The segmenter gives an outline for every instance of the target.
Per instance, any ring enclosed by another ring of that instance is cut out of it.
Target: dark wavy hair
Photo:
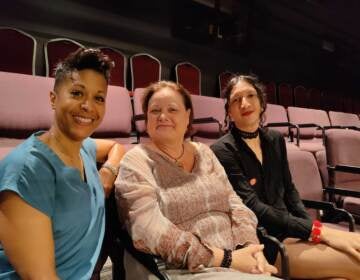
[[[186,110],[190,110],[189,123],[185,136],[189,136],[191,134],[192,130],[192,123],[194,118],[193,107],[190,93],[180,84],[169,81],[160,81],[158,82],[150,84],[145,90],[142,99],[142,108],[144,115],[146,123],[147,121],[147,114],[148,110],[149,102],[152,96],[157,92],[164,88],[169,88],[176,92],[177,92],[182,96],[183,102],[184,105]]]
[[[78,71],[86,69],[90,69],[95,71],[103,75],[108,84],[110,80],[110,73],[112,69],[115,65],[113,61],[109,57],[103,53],[99,49],[87,48],[80,48],[74,52],[69,54],[64,60],[58,63],[54,70],[55,82],[54,89],[58,87],[58,85],[74,71]]]
[[[223,96],[225,97],[225,110],[226,114],[225,121],[225,125],[229,125],[229,117],[228,113],[229,107],[230,97],[233,89],[239,81],[244,81],[251,85],[256,91],[257,92],[257,96],[259,99],[261,108],[260,119],[260,126],[262,126],[265,120],[264,111],[265,113],[266,107],[266,95],[265,93],[263,84],[261,84],[256,76],[252,75],[241,75],[237,74],[232,78],[230,80],[225,88],[223,92]]]

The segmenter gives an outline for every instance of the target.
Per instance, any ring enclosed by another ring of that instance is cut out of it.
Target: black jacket
[[[234,189],[248,207],[253,210],[259,220],[259,224],[267,229],[268,233],[282,240],[288,237],[293,237],[305,240],[309,238],[312,227],[312,221],[305,208],[293,183],[288,164],[285,141],[281,134],[273,130],[266,130],[260,129],[260,137],[263,156],[263,163],[261,164],[257,159],[255,155],[238,134],[238,130],[234,127],[230,132],[218,140],[211,148],[223,166]]]

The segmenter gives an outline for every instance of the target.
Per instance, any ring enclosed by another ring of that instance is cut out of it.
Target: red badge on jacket
[[[249,184],[252,186],[254,186],[255,185],[257,181],[256,178],[253,178],[249,180]]]

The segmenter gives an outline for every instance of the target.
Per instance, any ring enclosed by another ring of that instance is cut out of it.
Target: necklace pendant
[[[184,166],[182,162],[178,161],[175,162],[175,163],[178,167],[183,168],[184,168]]]

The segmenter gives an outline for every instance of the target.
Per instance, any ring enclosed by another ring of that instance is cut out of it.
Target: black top
[[[223,166],[232,185],[237,194],[241,197],[246,205],[255,212],[261,226],[265,227],[269,234],[274,236],[281,240],[287,237],[293,237],[305,240],[309,238],[312,227],[312,221],[304,206],[292,181],[288,163],[285,141],[281,134],[276,131],[260,129],[259,133],[263,158],[263,163],[261,164],[253,152],[241,138],[237,129],[234,128],[210,147],[212,149]]]

